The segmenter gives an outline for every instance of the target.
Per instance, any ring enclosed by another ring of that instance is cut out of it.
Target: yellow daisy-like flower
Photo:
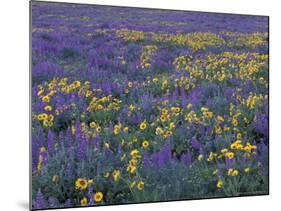
[[[161,121],[164,122],[168,119],[167,118],[165,115],[161,115],[160,118]]]
[[[224,122],[224,118],[222,116],[218,115],[217,117],[217,121],[220,122]]]
[[[96,127],[96,123],[94,122],[92,122],[89,124],[91,128],[92,128]]]
[[[85,189],[88,187],[88,181],[87,180],[82,178],[78,178],[75,183],[76,189],[84,190]]]
[[[223,182],[220,178],[217,182],[217,188],[219,188],[219,189],[223,187]]]
[[[43,122],[43,126],[48,127],[49,125],[49,121],[48,120],[44,120]]]
[[[87,98],[91,96],[92,92],[93,91],[87,90],[86,94],[85,95]]]
[[[43,120],[43,118],[42,114],[39,114],[37,117],[37,118],[39,121]]]
[[[144,182],[143,181],[139,181],[137,185],[137,187],[139,190],[143,190],[144,188]]]
[[[81,85],[80,81],[74,81],[73,84],[75,88],[81,87],[79,86]]]
[[[102,192],[98,192],[94,194],[94,198],[93,196],[95,202],[99,202],[102,201],[103,197],[103,193]]]
[[[136,159],[137,158],[141,158],[140,152],[136,149],[134,150],[132,150],[130,154],[132,158]]]
[[[42,120],[48,120],[48,114],[44,113],[41,114]]]
[[[233,118],[232,122],[233,126],[237,126],[238,124],[238,123],[237,119]]]
[[[60,178],[58,175],[54,175],[52,178],[52,182],[57,183],[59,182]]]
[[[142,130],[146,129],[147,126],[145,121],[140,124],[140,129]]]
[[[44,110],[47,111],[51,111],[52,109],[53,108],[49,105],[48,105],[44,107]]]
[[[228,170],[227,175],[230,176],[232,175],[233,171],[233,169],[231,168],[229,169]]]
[[[103,176],[106,178],[108,178],[110,174],[109,172],[104,172]]]
[[[248,167],[249,168],[245,168],[244,171],[246,173],[250,172],[250,168]]]
[[[88,201],[86,197],[83,197],[80,202],[81,206],[86,206]]]
[[[47,103],[50,102],[50,97],[46,95],[47,96],[42,97],[42,101]]]
[[[169,114],[168,113],[168,110],[165,108],[162,109],[162,114],[165,115]]]
[[[128,86],[130,89],[133,85],[133,83],[132,82],[128,82]]]
[[[117,135],[119,134],[119,129],[120,128],[116,127],[114,129],[114,134]]]
[[[157,135],[162,135],[164,131],[163,130],[161,127],[157,127],[155,133]]]
[[[96,130],[97,132],[101,132],[101,127],[99,126],[95,128],[97,129]]]
[[[235,171],[234,169],[231,176],[238,176],[239,173],[238,170],[235,169]]]
[[[238,133],[236,137],[237,137],[238,140],[241,140],[242,136],[241,133]]]
[[[227,158],[232,159],[233,159],[234,155],[234,153],[232,152],[227,152],[226,155]]]
[[[154,79],[152,80],[154,83],[158,82],[158,78],[154,77],[156,78],[152,78]]]
[[[113,177],[115,182],[118,181],[121,173],[120,170],[114,170],[112,174]]]
[[[203,156],[204,155],[200,154],[197,159],[200,161],[203,160]]]
[[[146,149],[149,145],[149,144],[148,140],[144,140],[142,143],[142,147]]]
[[[228,152],[228,150],[229,149],[225,148],[221,150],[221,153],[224,154]]]

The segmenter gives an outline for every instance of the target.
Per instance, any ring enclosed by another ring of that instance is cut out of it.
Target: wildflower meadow
[[[239,15],[106,6],[39,2],[33,1],[31,5],[32,16],[31,35],[32,54],[31,121],[31,131],[32,209],[60,208],[71,207],[194,199],[237,196],[262,195],[268,194],[269,102],[269,81],[268,16]]]

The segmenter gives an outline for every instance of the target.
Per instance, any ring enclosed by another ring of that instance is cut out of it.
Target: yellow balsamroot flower
[[[130,89],[133,85],[133,83],[132,82],[128,82],[128,86]]]
[[[144,140],[142,143],[142,147],[146,149],[146,147],[147,149],[149,145],[149,141],[148,140]]]
[[[165,79],[162,83],[162,89],[166,88],[168,85],[168,81],[166,80]]]
[[[128,129],[128,127],[124,127],[123,130],[125,133],[128,132],[129,127]]]
[[[99,126],[95,128],[97,129],[96,130],[97,132],[101,132],[101,127]]]
[[[162,128],[161,127],[157,127],[155,133],[157,135],[162,135],[164,132]]]
[[[238,124],[238,122],[236,118],[233,118],[232,120],[232,124],[233,126],[237,126]]]
[[[48,105],[44,107],[44,110],[47,111],[51,111],[52,109],[53,108],[49,105]]]
[[[47,103],[50,102],[50,97],[46,95],[47,96],[43,96],[42,98],[42,101]]]
[[[201,111],[204,112],[208,111],[209,109],[206,107],[201,107]]]
[[[204,155],[200,154],[197,159],[200,161],[203,160],[203,156]]]
[[[80,81],[74,81],[73,84],[75,88],[81,87],[79,86],[81,85]]]
[[[233,170],[231,177],[232,176],[238,176],[239,172],[238,170]]]
[[[232,150],[237,149],[237,143],[235,142],[233,143],[232,143],[230,147]]]
[[[54,119],[54,117],[51,113],[48,117],[48,120],[52,122]]]
[[[134,174],[136,170],[136,166],[128,165],[127,170],[127,172],[131,172],[129,173]]]
[[[223,148],[221,151],[222,154],[224,154],[228,152],[228,149],[227,148]]]
[[[167,115],[168,114],[168,110],[165,108],[164,107],[161,111],[163,115]]]
[[[39,121],[43,120],[43,118],[42,114],[39,114],[37,117],[37,118]]]
[[[43,126],[48,127],[50,126],[50,124],[48,120],[44,120],[43,122]]]
[[[94,122],[90,122],[90,128],[95,128],[96,127],[96,123]]]
[[[145,182],[142,181],[138,182],[137,187],[139,190],[143,190],[144,188],[144,183]]]
[[[135,106],[131,104],[130,103],[129,109],[132,111],[135,109]]]
[[[117,135],[119,134],[119,129],[120,128],[116,127],[114,129],[114,134]]]
[[[54,175],[52,178],[52,182],[57,183],[59,182],[60,178],[58,175]]]
[[[250,172],[250,168],[248,167],[244,169],[245,174],[246,173]]]
[[[137,158],[141,158],[140,152],[136,149],[134,150],[132,150],[130,154],[132,158],[136,159]]]
[[[218,115],[217,117],[217,121],[220,122],[224,122],[224,118],[222,116]]]
[[[227,175],[230,176],[231,176],[233,172],[233,169],[231,167],[229,170],[228,168]]]
[[[158,82],[158,78],[154,77],[156,78],[152,78],[154,79],[152,80],[154,83]]]
[[[162,122],[166,122],[167,118],[165,115],[161,115],[160,118],[160,119]]]
[[[237,133],[236,139],[237,138],[239,140],[241,140],[242,136],[241,133]]]
[[[209,119],[211,119],[213,116],[213,112],[207,111],[208,112],[204,112],[205,116]]]
[[[214,170],[212,174],[215,175],[219,174],[218,173],[218,169],[217,169],[215,170]]]
[[[89,179],[88,182],[88,184],[93,184],[94,182],[94,180],[93,179]]]
[[[82,178],[78,178],[75,183],[76,189],[83,190],[87,188],[88,186],[88,181],[87,180]]]
[[[113,178],[115,182],[118,181],[121,173],[120,170],[114,170],[112,174]]]
[[[83,197],[80,201],[81,206],[86,206],[88,201],[86,197]]]
[[[209,162],[213,160],[214,159],[214,155],[213,152],[210,152],[209,157],[208,156],[207,161],[209,161]]]
[[[48,120],[48,114],[44,113],[42,113],[41,116],[42,120]]]
[[[226,155],[227,158],[232,159],[233,159],[234,155],[234,153],[232,152],[227,152]]]
[[[85,93],[86,98],[90,97],[92,95],[92,91],[88,90],[87,89],[86,95]]]
[[[104,144],[105,148],[109,149],[110,147],[111,146],[107,143]]]
[[[134,180],[132,183],[131,181],[130,188],[133,188],[135,186],[136,182]]]
[[[219,188],[219,189],[223,187],[223,182],[220,178],[217,182],[217,188]]]
[[[99,202],[102,201],[103,197],[103,193],[102,192],[98,192],[94,194],[94,198],[93,196],[95,202]]]
[[[217,134],[221,134],[222,132],[222,130],[220,126],[216,125],[215,126],[215,133]]]
[[[108,178],[110,174],[109,172],[104,172],[103,176],[106,178]]]
[[[231,169],[228,169],[227,175],[230,176],[234,176],[232,177],[238,176],[239,172],[237,169],[229,168]]]
[[[146,129],[147,126],[145,121],[140,124],[140,129],[142,130]]]

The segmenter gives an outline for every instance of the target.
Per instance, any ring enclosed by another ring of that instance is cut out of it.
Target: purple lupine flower
[[[181,157],[181,160],[185,165],[190,166],[192,162],[192,157],[191,153],[185,153],[187,154],[183,154]]]
[[[51,155],[54,151],[54,148],[55,144],[54,135],[52,131],[50,130],[49,129],[47,136],[47,145],[48,151]]]
[[[171,148],[169,143],[167,142],[159,152],[153,154],[152,157],[152,158],[154,165],[158,167],[159,168],[163,167],[172,157],[171,152]]]
[[[32,146],[32,171],[36,170],[38,163],[38,156],[40,149],[39,144],[38,146],[38,141],[36,137],[36,135],[35,137],[33,133],[32,135],[32,144],[31,142]]]
[[[202,146],[201,145],[195,136],[193,137],[192,138],[191,143],[193,148],[199,150]]]
[[[78,138],[79,144],[78,142],[77,158],[80,161],[85,161],[87,157],[87,142],[88,142],[86,138],[85,137],[81,137],[80,140]]]
[[[186,93],[184,87],[185,86],[181,86],[180,90],[181,100],[182,107],[185,108],[187,104],[187,100]]]
[[[150,167],[150,163],[149,156],[146,152],[143,156],[143,163],[145,168],[146,168]]]
[[[36,195],[36,197],[34,201],[33,205],[35,209],[42,209],[47,208],[47,203],[42,192],[40,191],[42,190],[39,190]]]
[[[71,147],[73,143],[73,140],[71,127],[68,127],[66,133],[66,145],[69,147]]]
[[[64,205],[64,207],[73,207],[73,204],[71,199],[67,199]]]
[[[64,142],[65,144],[65,137],[63,132],[62,130],[59,134],[59,141],[61,149],[64,149],[65,147]]]
[[[57,198],[55,197],[49,197],[48,199],[48,203],[50,208],[57,208],[59,206],[59,202]]]

